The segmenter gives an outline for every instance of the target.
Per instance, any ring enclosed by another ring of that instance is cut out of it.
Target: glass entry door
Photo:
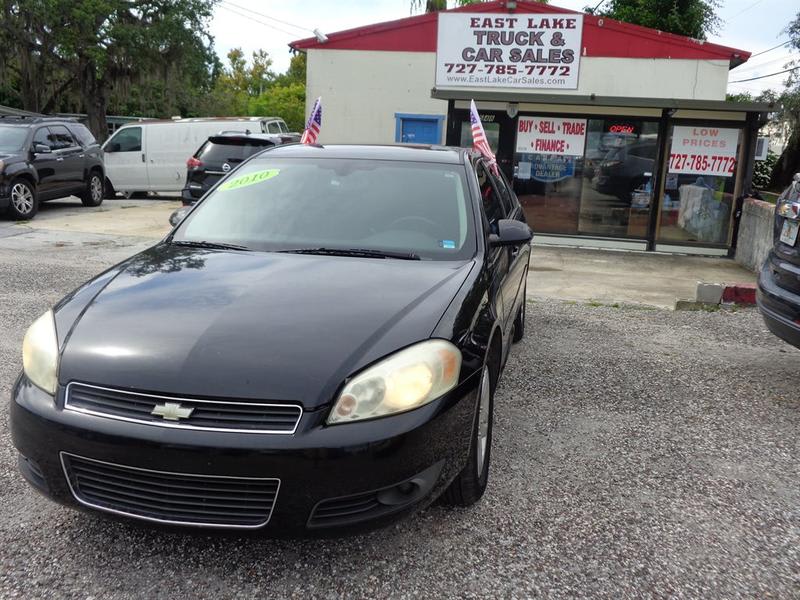
[[[661,242],[676,243],[687,242],[714,245],[727,245],[732,221],[738,153],[742,129],[689,125],[674,125],[671,129],[669,142],[670,154],[660,211],[657,240]]]

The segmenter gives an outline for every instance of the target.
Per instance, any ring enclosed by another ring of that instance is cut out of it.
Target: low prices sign
[[[441,12],[438,16],[436,87],[489,87],[543,89],[577,89],[578,83],[583,17],[579,14],[546,14],[448,13]]]
[[[582,156],[584,151],[587,123],[586,119],[539,117],[519,117],[516,144],[516,153],[574,156]]]
[[[703,175],[729,177],[733,176],[737,161],[737,149],[739,134],[739,129],[692,126],[674,126],[671,146],[669,168],[670,173]]]

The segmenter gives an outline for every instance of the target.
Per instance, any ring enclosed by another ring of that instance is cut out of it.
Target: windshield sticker
[[[439,242],[441,247],[445,249],[455,249],[456,247],[455,241],[451,240],[442,240]]]
[[[270,169],[266,170],[258,171],[234,178],[221,185],[219,189],[221,191],[227,191],[237,189],[262,182],[270,179],[276,176],[280,173],[280,169]]]

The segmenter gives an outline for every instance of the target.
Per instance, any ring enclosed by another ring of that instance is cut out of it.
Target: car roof
[[[32,117],[12,115],[0,115],[0,125],[19,126],[24,127],[34,125],[61,124],[70,124],[74,125],[79,124],[74,118],[64,117]]]
[[[330,158],[387,160],[396,161],[462,164],[471,153],[469,149],[453,147],[430,145],[367,145],[329,144],[324,145],[295,143],[280,145],[261,155],[262,158],[271,158],[276,156],[292,158]]]

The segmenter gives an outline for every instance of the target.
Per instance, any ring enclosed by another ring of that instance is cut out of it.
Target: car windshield
[[[173,242],[204,242],[232,244],[254,250],[284,251],[295,250],[354,250],[402,254],[432,260],[448,260],[470,258],[476,247],[472,210],[463,165],[375,160],[275,158],[265,156],[250,161],[208,195],[182,223],[173,236]]]
[[[28,129],[23,127],[0,126],[0,153],[5,153],[18,152],[23,149],[28,133]]]

